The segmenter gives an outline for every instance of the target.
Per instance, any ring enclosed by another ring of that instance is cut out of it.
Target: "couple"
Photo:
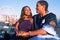
[[[36,5],[36,12],[39,14],[37,14],[32,17],[32,13],[30,7],[28,6],[24,6],[22,9],[20,18],[17,23],[15,28],[16,32],[16,36],[21,40],[32,40],[28,38],[33,38],[37,36],[42,35],[43,36],[44,35],[48,35],[46,34],[51,35],[53,36],[57,34],[56,33],[54,29],[54,28],[57,24],[56,15],[52,13],[48,13],[48,3],[45,1],[38,1]],[[35,38],[35,40],[36,40],[36,39]]]

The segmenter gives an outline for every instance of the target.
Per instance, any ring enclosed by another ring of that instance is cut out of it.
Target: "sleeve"
[[[43,25],[43,28],[42,29],[49,33],[51,35],[57,35],[56,32],[52,26],[48,25]],[[52,31],[51,32],[51,30],[52,30]]]
[[[56,15],[51,13],[47,16],[46,21],[46,23],[44,24],[42,29],[49,33],[53,35],[56,35],[56,31],[54,30],[54,26],[53,28],[49,23],[52,21],[54,21],[57,25],[57,22]],[[46,24],[47,24],[47,25],[46,26]],[[52,30],[52,31],[51,32],[51,30]]]
[[[54,21],[56,24],[57,26],[57,22],[56,15],[51,13],[48,17],[46,21],[47,25],[48,24],[52,21]]]

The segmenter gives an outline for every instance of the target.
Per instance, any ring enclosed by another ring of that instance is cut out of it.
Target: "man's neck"
[[[40,16],[42,17],[48,14],[47,13],[46,11],[45,11],[46,12],[42,12]]]

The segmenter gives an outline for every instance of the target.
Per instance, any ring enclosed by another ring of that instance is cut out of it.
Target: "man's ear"
[[[56,23],[54,21],[50,21],[49,25],[50,24],[52,26],[56,26]]]
[[[46,7],[44,4],[43,7],[44,11]]]

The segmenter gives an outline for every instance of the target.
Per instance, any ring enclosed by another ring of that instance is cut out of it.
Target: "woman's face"
[[[23,10],[25,11],[25,15],[30,16],[30,12],[31,12],[29,8],[30,7],[27,7]]]

